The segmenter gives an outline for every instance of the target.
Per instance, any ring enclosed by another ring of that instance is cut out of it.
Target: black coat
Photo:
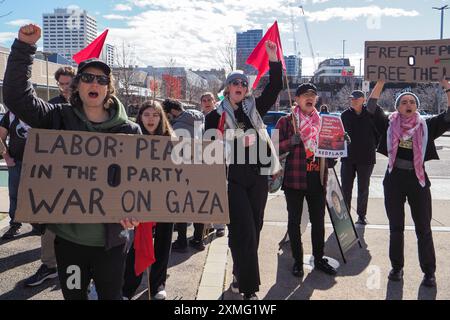
[[[450,107],[447,111],[431,118],[426,119],[426,122],[428,130],[428,138],[424,161],[435,160],[439,160],[439,159],[434,140],[443,135],[446,131],[450,129]],[[372,115],[377,129],[381,134],[381,139],[377,151],[383,155],[388,156],[387,145],[387,133],[389,125],[389,121],[388,117],[381,108],[377,104],[377,99],[369,99],[368,106],[368,110]]]
[[[371,116],[366,107],[363,107],[362,111],[359,115],[351,108],[349,108],[342,113],[341,117],[345,130],[348,134],[350,136],[351,142],[348,146],[348,157],[341,159],[342,162],[348,162],[354,164],[371,165],[376,163],[376,151],[379,141],[379,133]]]

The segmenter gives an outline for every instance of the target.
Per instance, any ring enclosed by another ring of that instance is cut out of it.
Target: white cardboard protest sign
[[[109,134],[31,129],[28,134],[22,169],[16,219],[21,222],[40,223],[117,223],[124,218],[135,218],[141,221],[172,222],[229,223],[229,216],[225,169],[225,164],[205,164],[201,161],[197,164],[175,164],[171,155],[180,151],[180,147],[188,143],[190,150],[198,147],[202,148],[213,143],[199,141],[195,144],[189,144],[194,140],[186,139],[172,142],[170,137],[134,135]],[[184,152],[183,157],[190,158],[188,152]]]

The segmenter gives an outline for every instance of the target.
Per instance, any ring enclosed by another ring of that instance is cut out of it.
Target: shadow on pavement
[[[39,286],[35,287],[25,287],[24,284],[25,280],[18,282],[14,288],[14,289],[1,295],[0,296],[0,301],[5,300],[28,300],[39,294],[40,292],[44,291],[49,288],[52,288],[51,291],[57,291],[61,290],[60,287],[58,278],[54,278],[56,279],[51,279],[47,280]]]
[[[315,290],[323,291],[332,288],[336,283],[335,277],[327,275],[322,272],[313,270],[303,279],[295,278],[291,273],[293,262],[291,254],[290,243],[288,242],[281,246],[281,250],[278,254],[278,265],[276,281],[275,283],[264,298],[266,300],[310,300]],[[358,275],[365,271],[369,265],[372,258],[365,242],[364,237],[365,228],[357,229],[362,247],[361,249],[357,244],[346,253],[347,264],[344,264],[339,250],[336,238],[334,233],[330,234],[325,243],[325,255],[332,253],[333,258],[339,260],[340,264],[336,277],[345,277]],[[303,241],[308,241],[310,229],[302,236]]]
[[[41,248],[37,248],[35,249],[19,253],[14,255],[10,255],[6,257],[2,258],[0,258],[0,274],[9,270],[13,268],[16,268],[26,264],[31,263],[40,259],[40,254]]]

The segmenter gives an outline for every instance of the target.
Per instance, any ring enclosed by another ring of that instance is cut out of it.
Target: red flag
[[[141,274],[151,265],[155,262],[154,248],[153,243],[153,233],[152,229],[155,224],[152,222],[148,223],[142,223],[136,228],[135,233],[134,243],[135,255],[135,273],[137,276]]]
[[[258,74],[256,79],[253,85],[254,90],[257,86],[261,77],[265,75],[269,70],[269,58],[265,46],[265,41],[270,40],[277,45],[277,55],[278,59],[282,62],[283,69],[286,70],[280,37],[278,27],[277,20],[275,23],[269,28],[264,36],[247,59],[246,63],[252,65],[258,70]]]
[[[109,30],[107,28],[104,32],[85,48],[80,51],[73,56],[73,60],[78,64],[82,62],[91,58],[99,58],[102,50]]]

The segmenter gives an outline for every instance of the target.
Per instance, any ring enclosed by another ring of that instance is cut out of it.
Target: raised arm
[[[271,41],[265,42],[266,48],[269,58],[269,82],[262,92],[261,96],[256,99],[256,107],[262,118],[266,114],[275,103],[277,99],[279,94],[283,87],[282,76],[282,65],[279,61],[277,55],[277,45]]]
[[[53,114],[61,109],[61,105],[52,105],[41,99],[37,96],[30,80],[33,61],[33,57],[37,49],[36,43],[40,38],[41,34],[41,30],[39,26],[31,24],[23,27],[19,30],[18,39],[12,44],[12,49],[9,56],[4,79],[3,90],[4,100],[9,109],[20,119],[32,127],[41,128],[52,128],[52,120]]]
[[[367,109],[371,114],[375,114],[377,105],[377,102],[381,95],[385,82],[384,80],[378,80],[368,100]]]

